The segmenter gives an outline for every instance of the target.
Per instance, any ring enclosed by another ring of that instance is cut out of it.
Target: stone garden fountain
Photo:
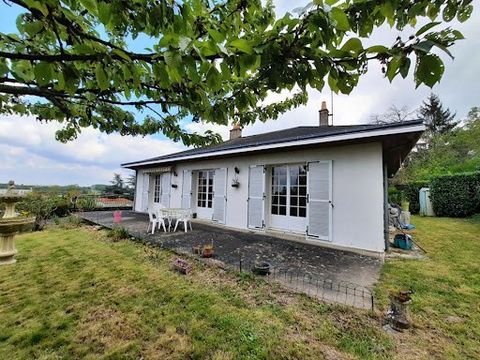
[[[24,195],[19,194],[15,189],[14,181],[10,181],[8,184],[8,188],[6,192],[0,195],[0,203],[5,203],[5,212],[3,218],[0,219],[0,265],[14,264],[17,260],[13,258],[17,252],[14,240],[15,235],[21,232],[27,231],[31,229],[35,219],[34,217],[17,217],[15,210],[15,204],[22,199]]]

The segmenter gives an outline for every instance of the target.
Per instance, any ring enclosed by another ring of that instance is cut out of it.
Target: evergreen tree
[[[452,113],[448,108],[444,110],[442,103],[437,95],[432,93],[419,109],[419,117],[424,120],[425,124],[427,127],[427,135],[430,138],[439,135],[445,134],[451,131],[458,123],[455,119],[456,113]]]

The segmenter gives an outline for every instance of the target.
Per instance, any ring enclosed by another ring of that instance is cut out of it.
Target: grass
[[[170,263],[176,257],[169,252],[157,250],[128,240],[119,241],[108,236],[108,232],[96,231],[91,227],[69,228],[56,226],[43,231],[20,236],[16,242],[19,251],[17,264],[0,268],[0,359],[102,358],[151,359],[206,359],[321,358],[349,359],[351,354],[365,359],[388,358],[393,348],[392,339],[381,331],[379,317],[375,314],[337,306],[329,306],[254,279],[250,276],[242,276],[195,264],[193,272],[186,277],[170,270]]]
[[[399,259],[387,262],[383,269],[382,277],[377,290],[383,297],[383,303],[386,304],[385,296],[389,291],[401,289],[411,289],[415,291],[411,308],[414,328],[403,336],[402,341],[406,346],[398,346],[398,357],[403,358],[480,359],[480,216],[468,219],[430,218],[414,217],[413,221],[417,228],[415,239],[427,252],[429,259],[424,261]]]
[[[479,261],[476,255],[480,225],[479,220],[428,219],[414,218],[418,229],[417,238],[432,258],[424,261],[396,260],[387,263],[377,290],[384,303],[388,291],[401,288],[412,288],[416,291],[412,307],[413,329],[400,336],[392,336],[381,329],[383,314],[320,303],[301,295],[293,294],[279,287],[259,281],[245,274],[240,275],[194,264],[193,272],[186,277],[170,270],[173,254],[130,241],[113,239],[104,231],[97,231],[90,227],[51,227],[44,231],[20,236],[17,242],[17,265],[0,267],[0,359],[53,359],[57,358],[152,359],[344,359],[479,358]]]

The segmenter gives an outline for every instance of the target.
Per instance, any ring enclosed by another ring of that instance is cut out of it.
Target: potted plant
[[[209,258],[213,257],[214,253],[214,250],[213,243],[211,244],[204,245],[203,250],[202,256],[205,258]]]

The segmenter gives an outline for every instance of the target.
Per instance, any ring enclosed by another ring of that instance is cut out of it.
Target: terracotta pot
[[[210,247],[205,246],[203,249],[203,254],[201,255],[205,258],[209,258],[213,257],[214,253],[214,251],[213,247],[208,246]]]

